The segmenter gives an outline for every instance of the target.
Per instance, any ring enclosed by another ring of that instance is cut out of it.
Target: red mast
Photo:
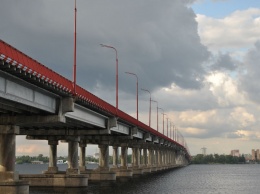
[[[76,21],[77,11],[76,4],[76,0],[75,1],[75,14],[74,29],[74,61],[73,76],[73,86],[74,92],[73,90],[73,95],[76,96]]]

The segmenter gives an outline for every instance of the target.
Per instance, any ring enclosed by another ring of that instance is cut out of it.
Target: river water
[[[30,188],[30,194],[56,194],[60,193],[73,194],[146,194],[249,194],[260,193],[260,165],[254,164],[246,164],[244,165],[191,165],[184,168],[169,170],[152,174],[143,175],[143,176],[131,179],[126,182],[121,182],[117,181],[112,183],[90,183],[87,188],[62,188],[58,189],[46,188]],[[31,173],[38,173],[48,168],[46,165],[27,165],[17,165],[16,169],[20,174]],[[60,170],[66,170],[66,165],[59,165]],[[88,166],[89,168],[93,168],[93,166]]]

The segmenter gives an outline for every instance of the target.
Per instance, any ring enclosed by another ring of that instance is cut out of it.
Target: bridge
[[[29,181],[31,186],[74,187],[83,187],[88,185],[88,181],[113,181],[120,178],[130,178],[134,176],[174,168],[186,166],[190,160],[189,152],[184,140],[178,140],[171,136],[167,136],[150,127],[92,94],[78,85],[74,86],[72,81],[67,79],[1,40],[0,41],[0,189],[1,193],[29,193]],[[26,135],[27,140],[47,140],[49,148],[49,166],[43,174],[35,175],[23,175],[15,171],[16,135]],[[98,168],[93,170],[86,169],[85,158],[87,144],[95,144],[99,146],[100,155]],[[68,143],[68,169],[64,172],[59,171],[57,164],[57,148],[60,141]],[[109,146],[113,146],[113,166],[109,166]],[[128,148],[132,148],[132,165],[128,166],[127,161]],[[121,163],[119,165],[119,149],[121,149],[120,159]]]

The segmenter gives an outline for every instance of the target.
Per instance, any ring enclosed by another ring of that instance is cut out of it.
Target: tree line
[[[22,156],[17,156],[16,159],[16,164],[31,163],[34,161],[42,161],[44,163],[48,163],[49,161],[49,157],[45,156],[42,155],[44,154],[40,154],[37,156],[30,156],[26,155]],[[94,162],[98,163],[99,161],[100,160],[93,157],[87,157],[86,156],[85,161],[90,162]],[[61,156],[57,157],[57,160],[63,160],[63,162],[67,161],[67,157],[64,157]],[[127,158],[127,162],[130,163],[131,163],[132,159],[132,155],[128,155]],[[109,156],[109,164],[112,164],[113,162],[113,157],[111,156]],[[119,156],[119,163],[121,162]]]
[[[213,154],[207,155],[199,154],[193,157],[191,163],[194,164],[242,164],[246,162],[244,155],[237,157],[238,156],[224,155]]]

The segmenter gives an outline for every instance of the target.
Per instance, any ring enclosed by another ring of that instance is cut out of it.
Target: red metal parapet
[[[21,69],[26,72],[31,74],[59,88],[68,92],[72,91],[72,82],[60,75],[33,59],[16,49],[10,45],[1,40],[0,41],[0,58],[5,60],[7,62],[16,67]]]

